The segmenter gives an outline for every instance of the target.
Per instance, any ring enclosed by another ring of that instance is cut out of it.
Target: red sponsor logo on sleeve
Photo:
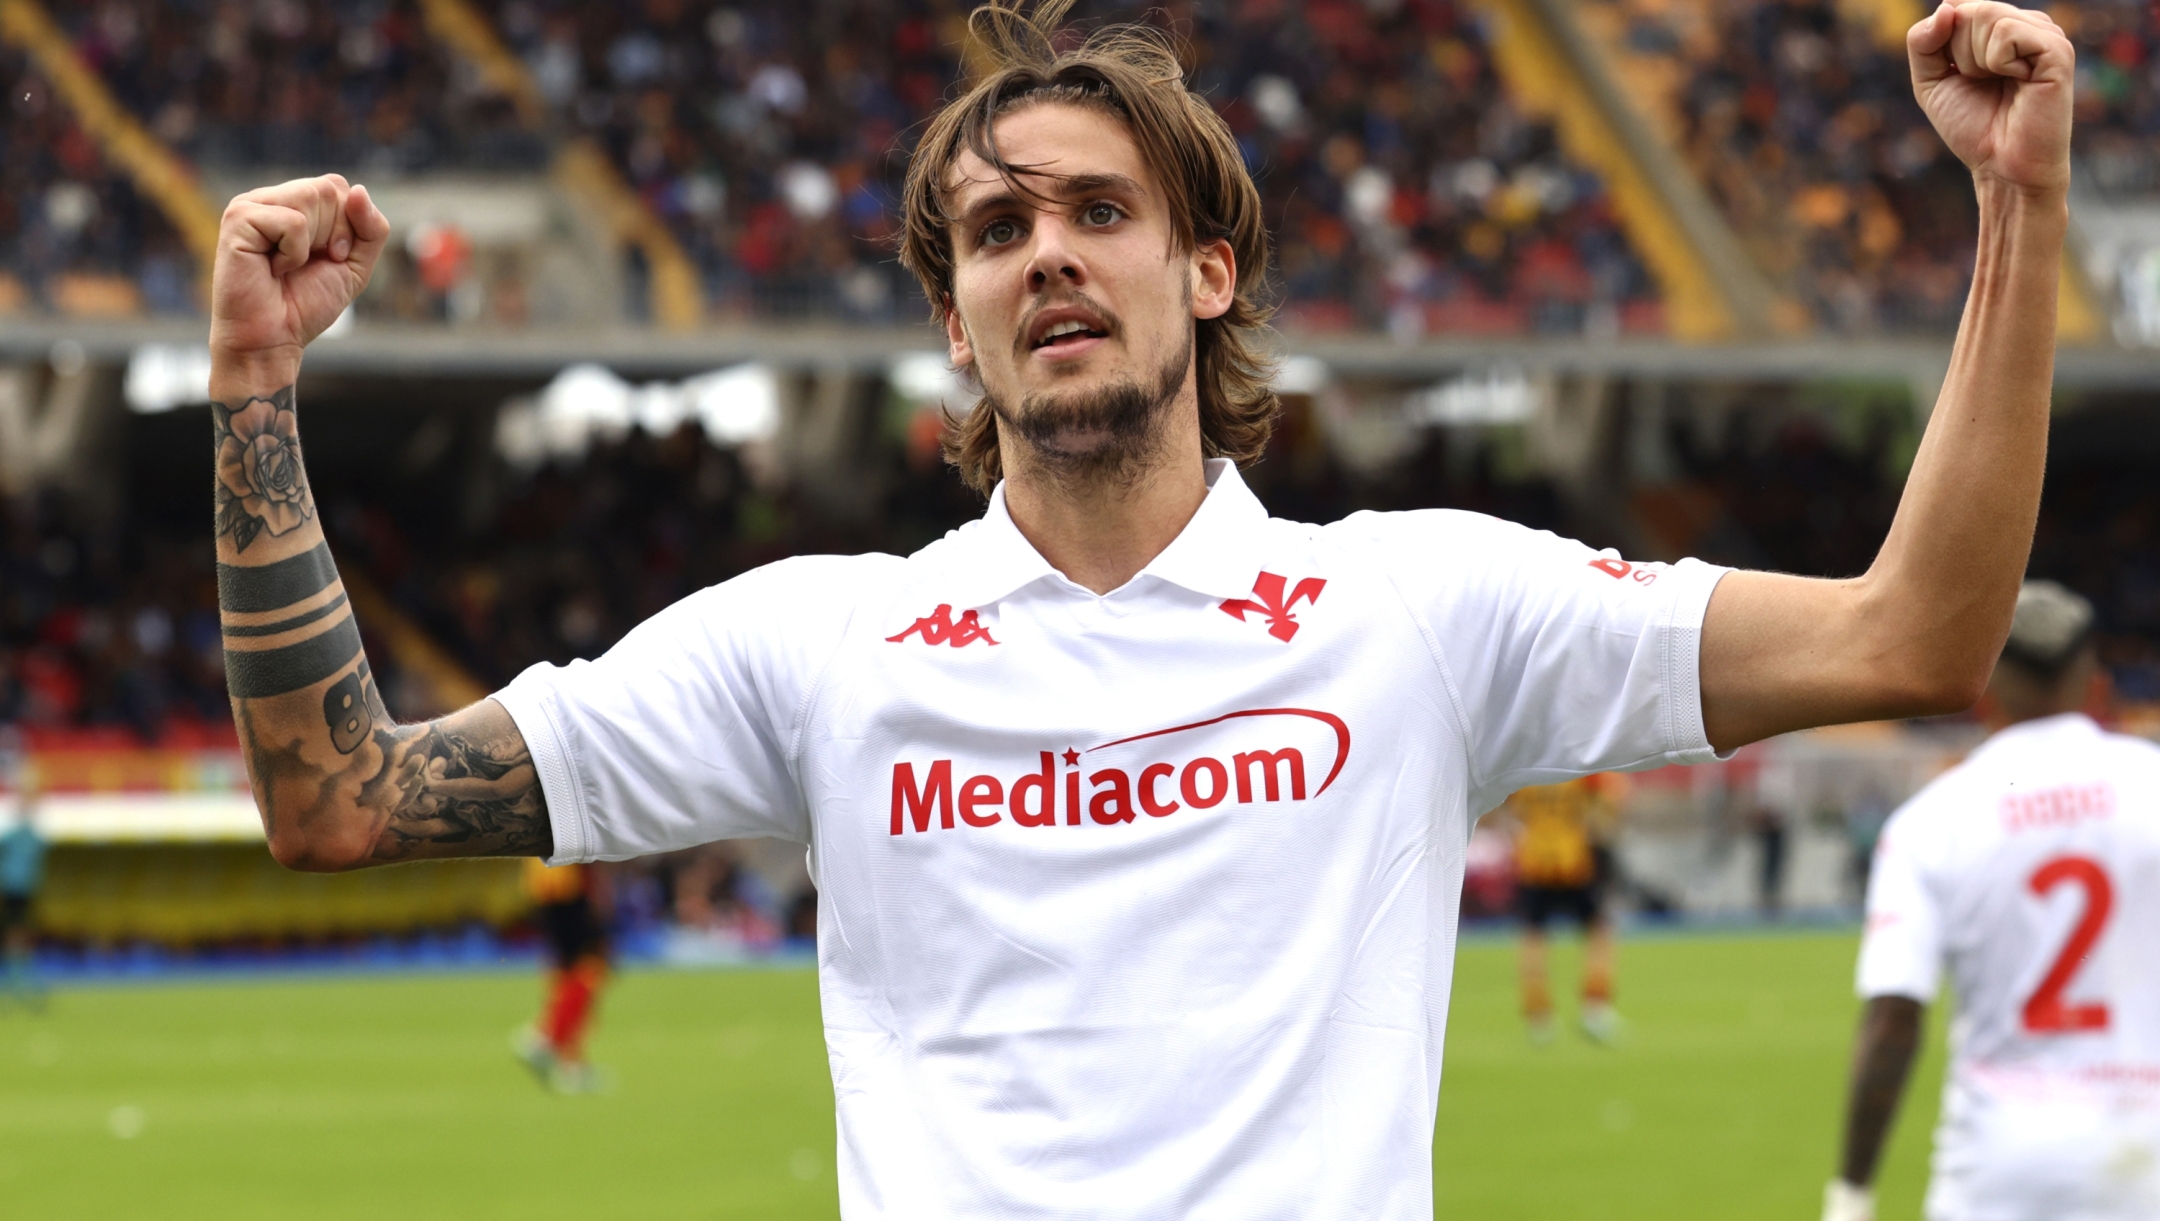
[[[1662,573],[1664,564],[1637,564],[1612,557],[1601,556],[1588,561],[1588,566],[1618,580],[1632,580],[1636,583],[1646,585],[1654,583]]]

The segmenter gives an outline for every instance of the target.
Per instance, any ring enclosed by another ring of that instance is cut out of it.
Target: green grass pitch
[[[835,1212],[831,1095],[808,970],[631,973],[608,995],[592,1051],[620,1077],[610,1096],[566,1099],[543,1095],[507,1055],[506,1033],[538,1000],[535,980],[517,975],[374,977],[80,988],[59,993],[45,1016],[0,1009],[0,1214],[13,1219],[360,1219],[831,1218]],[[1832,1160],[1855,1005],[1848,991],[1854,943],[1848,935],[1651,937],[1622,947],[1621,1002],[1633,1025],[1624,1047],[1600,1050],[1568,1036],[1547,1049],[1527,1045],[1515,1016],[1512,951],[1500,940],[1468,943],[1460,956],[1436,1146],[1438,1216],[1478,1221],[1797,1218],[1814,1215]],[[1915,1218],[1942,1065],[1938,1022],[1884,1173],[1884,1221]],[[1564,950],[1554,961],[1564,988],[1576,961]]]

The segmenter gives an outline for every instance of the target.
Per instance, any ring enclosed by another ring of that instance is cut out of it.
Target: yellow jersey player
[[[1585,947],[1580,1025],[1586,1036],[1601,1043],[1613,1040],[1621,1023],[1613,1007],[1614,941],[1611,923],[1604,910],[1603,891],[1610,872],[1606,844],[1616,819],[1619,776],[1599,774],[1517,791],[1506,806],[1517,827],[1515,854],[1518,911],[1523,921],[1520,973],[1524,1014],[1533,1042],[1551,1042],[1556,1027],[1548,975],[1546,927],[1557,915],[1576,921],[1584,931]]]

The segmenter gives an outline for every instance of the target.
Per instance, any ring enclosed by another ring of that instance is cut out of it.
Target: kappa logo
[[[1291,610],[1301,601],[1315,605],[1326,583],[1322,578],[1306,578],[1300,581],[1285,600],[1286,577],[1263,570],[1256,579],[1254,590],[1257,599],[1234,599],[1223,602],[1219,609],[1244,623],[1247,611],[1263,615],[1270,634],[1285,644],[1292,639],[1300,626]]]
[[[903,642],[912,635],[919,633],[926,644],[933,646],[945,644],[957,650],[980,639],[993,647],[999,644],[980,624],[977,610],[964,611],[956,623],[952,617],[950,604],[939,604],[930,616],[918,618],[907,628],[885,640],[895,643]]]

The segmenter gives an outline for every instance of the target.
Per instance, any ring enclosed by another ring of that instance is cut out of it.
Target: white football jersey
[[[1927,1204],[1929,1221],[2123,1221],[2160,1218],[2160,746],[2104,731],[2083,715],[2065,714],[2007,728],[1914,797],[1889,821],[1875,856],[1857,984],[1862,997],[1893,995],[1931,1001],[1946,963],[1955,997],[1951,1054]]]
[[[545,787],[559,860],[619,859],[731,837],[773,835],[812,845],[824,1018],[837,1106],[840,1213],[849,1220],[1430,1221],[1433,1128],[1466,844],[1475,818],[1518,788],[1590,772],[1710,759],[1697,686],[1701,621],[1721,570],[1697,563],[1636,565],[1551,536],[1469,513],[1360,514],[1328,527],[1272,520],[1226,461],[1214,461],[1209,495],[1176,541],[1124,587],[1100,596],[1067,580],[1033,549],[994,494],[987,516],[912,556],[813,557],[778,563],[695,595],[634,630],[600,660],[531,670],[498,696],[522,729]]]

